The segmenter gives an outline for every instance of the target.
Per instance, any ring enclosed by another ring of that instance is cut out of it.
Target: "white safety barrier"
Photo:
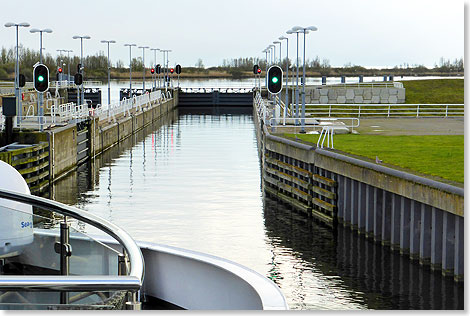
[[[327,117],[342,116],[369,117],[464,117],[464,104],[306,104],[306,108],[308,115],[315,116],[329,116]]]
[[[94,111],[93,116],[97,116],[101,119],[107,118],[108,120],[111,119],[116,120],[116,116],[117,116],[125,112],[124,116],[130,116],[130,110],[134,108],[138,111],[142,111],[143,108],[151,107],[151,104],[156,102],[160,104],[165,101],[172,98],[172,95],[170,91],[162,92],[158,90],[153,92],[138,96],[134,96],[128,99],[126,98],[118,102],[113,103],[109,105],[104,105],[99,107]]]

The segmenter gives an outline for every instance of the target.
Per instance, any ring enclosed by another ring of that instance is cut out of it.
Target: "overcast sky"
[[[129,49],[122,44],[131,43],[152,48],[171,49],[170,64],[179,63],[183,66],[194,66],[200,57],[206,67],[221,65],[224,58],[253,57],[265,58],[262,50],[295,25],[305,26],[316,25],[319,31],[307,34],[306,49],[307,60],[318,56],[322,59],[328,59],[333,66],[342,66],[348,63],[365,66],[393,66],[405,63],[423,64],[431,68],[442,57],[453,60],[464,56],[464,5],[467,1],[451,0],[440,1],[402,0],[387,1],[369,0],[242,0],[231,1],[211,0],[190,1],[186,0],[88,0],[72,1],[2,0],[0,12],[0,44],[7,48],[14,47],[16,41],[14,28],[3,27],[6,22],[29,22],[32,27],[20,29],[19,40],[26,47],[39,49],[39,34],[28,32],[32,28],[51,28],[53,33],[44,35],[43,42],[46,52],[56,56],[56,49],[72,49],[76,55],[80,56],[80,42],[72,39],[72,35],[89,35],[92,39],[84,41],[84,55],[93,55],[107,48],[99,40],[116,40],[117,44],[111,44],[111,59],[113,64],[120,59],[127,67],[129,59]],[[295,34],[289,37],[289,55],[291,59],[295,54]],[[154,62],[154,53],[146,49],[145,56],[146,66]],[[142,49],[132,48],[133,57],[142,56]],[[161,64],[161,53],[157,53],[157,62]],[[285,57],[285,40],[282,51]]]

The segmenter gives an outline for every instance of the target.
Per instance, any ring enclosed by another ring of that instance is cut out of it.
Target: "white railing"
[[[86,103],[78,106],[72,102],[58,105],[53,103],[50,107],[51,116],[40,116],[34,115],[34,105],[30,106],[27,111],[25,116],[19,116],[20,124],[17,126],[21,129],[39,129],[43,126],[50,124],[61,123],[66,123],[74,119],[86,118],[90,116],[97,116],[102,119],[106,118],[115,120],[117,115],[127,112],[126,114],[130,116],[130,110],[133,109],[140,111],[144,108],[151,106],[152,102],[160,104],[168,100],[172,99],[172,91],[160,92],[162,91],[155,91],[153,92],[127,99],[111,104],[108,111],[107,105],[97,107],[97,109],[88,108]],[[5,123],[5,118],[0,112],[0,130],[3,130]]]
[[[323,87],[328,87],[355,88],[402,88],[404,87],[402,82],[387,82],[373,81],[371,82],[366,82],[344,83],[332,83],[324,85],[321,86]],[[311,86],[307,85],[306,88]],[[316,88],[319,85],[315,85]]]
[[[307,104],[306,107],[308,116],[326,116],[330,117],[341,116],[370,117],[464,117],[464,104]]]
[[[211,93],[215,91],[222,93],[248,93],[253,92],[253,88],[251,87],[247,88],[233,87],[196,87],[194,88],[180,88],[181,91],[185,93]]]
[[[71,102],[66,104],[54,105],[51,108],[51,115],[53,123],[61,122],[66,122],[73,119],[86,118],[89,114],[88,104],[82,104],[77,106],[75,103]]]
[[[128,99],[124,98],[120,101],[113,103],[109,105],[104,105],[99,107],[94,111],[93,116],[97,116],[101,119],[107,118],[108,120],[112,118],[115,122],[117,116],[124,113],[124,116],[130,116],[130,110],[134,108],[138,111],[141,111],[143,108],[151,106],[151,103],[157,102],[160,104],[172,98],[172,94],[171,91],[163,92],[158,90],[153,92],[138,96],[134,96]]]

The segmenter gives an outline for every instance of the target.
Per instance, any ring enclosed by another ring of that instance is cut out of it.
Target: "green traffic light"
[[[271,83],[275,83],[274,84],[278,82],[280,80],[276,77],[272,77],[271,81],[273,82]]]
[[[44,81],[44,77],[41,75],[39,76],[37,77],[39,78],[37,78],[39,82],[43,82]]]

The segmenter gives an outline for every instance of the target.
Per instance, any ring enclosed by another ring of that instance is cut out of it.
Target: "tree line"
[[[464,74],[464,63],[463,58],[452,60],[442,58],[431,68],[416,64],[411,65],[406,63],[396,66],[391,69],[371,69],[349,63],[341,67],[332,67],[328,58],[320,59],[317,55],[314,59],[306,59],[305,66],[309,75],[324,76],[330,76],[347,75],[345,76],[390,74],[399,75]],[[266,70],[266,59],[257,57],[238,57],[240,58],[223,59],[219,66],[205,68],[200,57],[194,67],[185,67],[184,72],[191,73],[207,73],[211,71],[224,72],[230,74],[235,78],[249,75],[256,63],[262,70]],[[59,66],[63,68],[63,72],[67,73],[70,64],[70,75],[76,74],[76,66],[81,62],[78,56],[69,57],[64,54],[55,57],[47,53],[42,56],[44,64],[48,67],[53,79]],[[93,55],[84,56],[85,76],[88,78],[107,78],[107,56],[101,51]],[[27,48],[19,45],[19,57],[20,73],[24,74],[27,81],[32,81],[32,68],[40,59],[39,51]],[[16,53],[14,48],[7,49],[2,47],[0,55],[0,80],[11,80],[14,76]],[[110,70],[112,74],[128,72],[128,67],[119,59]],[[131,60],[132,69],[136,71],[142,71],[144,67],[141,56]],[[295,67],[295,59],[284,58],[279,65],[285,69],[288,65],[291,70]],[[304,65],[301,60],[300,66]]]

